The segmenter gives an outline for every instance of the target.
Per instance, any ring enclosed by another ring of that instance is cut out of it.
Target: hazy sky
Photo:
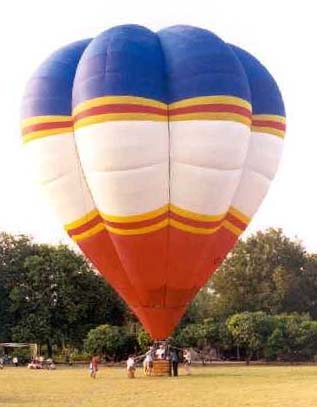
[[[288,236],[301,238],[309,250],[317,251],[317,194],[315,185],[317,172],[317,138],[315,121],[317,108],[316,98],[317,92],[317,26],[316,22],[317,6],[315,0],[289,1],[222,0],[218,1],[172,1],[126,1],[70,0],[38,1],[34,0],[22,1],[12,0],[1,4],[0,26],[1,42],[0,84],[1,93],[0,104],[2,134],[0,138],[0,230],[28,233],[37,240],[53,242],[68,241],[61,226],[49,207],[27,177],[20,140],[20,104],[26,82],[38,65],[54,50],[75,40],[95,36],[103,30],[115,25],[127,23],[138,23],[154,30],[177,24],[189,24],[209,29],[228,42],[238,45],[254,54],[271,72],[280,86],[287,110],[287,133],[282,161],[277,175],[265,200],[250,226],[250,232],[271,226],[282,227]]]

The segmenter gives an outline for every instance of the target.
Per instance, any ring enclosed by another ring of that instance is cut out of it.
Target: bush
[[[273,360],[294,361],[309,360],[313,359],[317,352],[317,322],[311,320],[309,316],[304,315],[295,314],[282,314],[273,317],[275,328],[267,341],[265,352],[266,358]]]
[[[273,325],[272,318],[263,312],[259,311],[260,312],[246,312],[235,314],[228,318],[227,322],[227,326],[237,346],[245,349],[246,353],[246,362],[248,365],[252,357],[255,352],[259,353],[264,350],[267,342],[267,338],[272,334]]]
[[[145,353],[149,348],[152,345],[153,341],[149,334],[142,328],[141,327],[137,334],[137,342],[140,349],[142,353]]]
[[[90,330],[85,341],[84,347],[86,352],[91,355],[99,355],[111,361],[119,361],[127,358],[129,354],[134,353],[137,348],[137,342],[135,336],[128,332],[126,328],[122,327],[107,325],[99,325],[97,328]]]
[[[84,362],[89,361],[90,357],[90,354],[84,351],[78,350],[79,349],[75,349],[71,352],[69,352],[69,355],[67,355],[63,354],[64,363],[77,362]]]
[[[193,347],[201,349],[206,341],[206,326],[202,323],[193,323],[185,326],[185,327],[178,330],[173,337],[172,342],[174,345],[182,347]]]

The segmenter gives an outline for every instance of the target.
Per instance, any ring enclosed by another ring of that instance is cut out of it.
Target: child
[[[129,378],[134,378],[135,376],[135,369],[136,371],[135,364],[135,360],[133,355],[130,355],[128,359],[127,360],[127,373]]]
[[[94,356],[91,361],[89,368],[90,372],[90,377],[96,379],[96,374],[98,370],[98,368],[99,358],[96,356]]]

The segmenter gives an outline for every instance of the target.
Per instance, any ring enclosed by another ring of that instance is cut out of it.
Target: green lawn
[[[25,368],[6,368],[0,372],[0,406],[7,407],[108,407],[212,407],[317,407],[317,366],[285,366],[281,367],[253,366],[248,367],[240,366],[231,367],[215,366],[216,367],[194,368],[192,376],[185,376],[184,372],[180,369],[181,376],[174,378],[143,377],[141,369],[137,369],[137,379],[127,379],[125,370],[121,368],[101,368],[96,380],[90,379],[86,368],[60,368],[55,371],[30,371]]]

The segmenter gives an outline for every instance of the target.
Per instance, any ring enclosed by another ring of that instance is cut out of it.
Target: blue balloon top
[[[273,114],[285,116],[285,109],[281,94],[275,80],[265,67],[254,57],[250,54],[242,49],[231,44],[231,47],[241,62],[247,75],[251,92],[251,98],[253,114]]]
[[[239,48],[228,44],[209,31],[199,28],[181,25],[170,27],[155,33],[144,27],[136,25],[122,25],[104,31],[94,39],[82,40],[69,45],[52,54],[39,68],[31,79],[27,87],[23,103],[23,118],[44,115],[71,115],[72,109],[80,103],[97,97],[127,95],[152,99],[169,104],[183,99],[204,96],[222,95],[238,97],[252,103],[253,114],[269,114],[286,115],[281,95],[273,78],[266,69],[251,55]]]
[[[34,116],[49,115],[71,115],[72,109],[72,97],[73,83],[78,63],[81,57],[83,52],[91,40],[85,39],[68,45],[53,53],[47,60],[43,62],[28,82],[25,92],[22,104],[22,117],[25,118]]]

